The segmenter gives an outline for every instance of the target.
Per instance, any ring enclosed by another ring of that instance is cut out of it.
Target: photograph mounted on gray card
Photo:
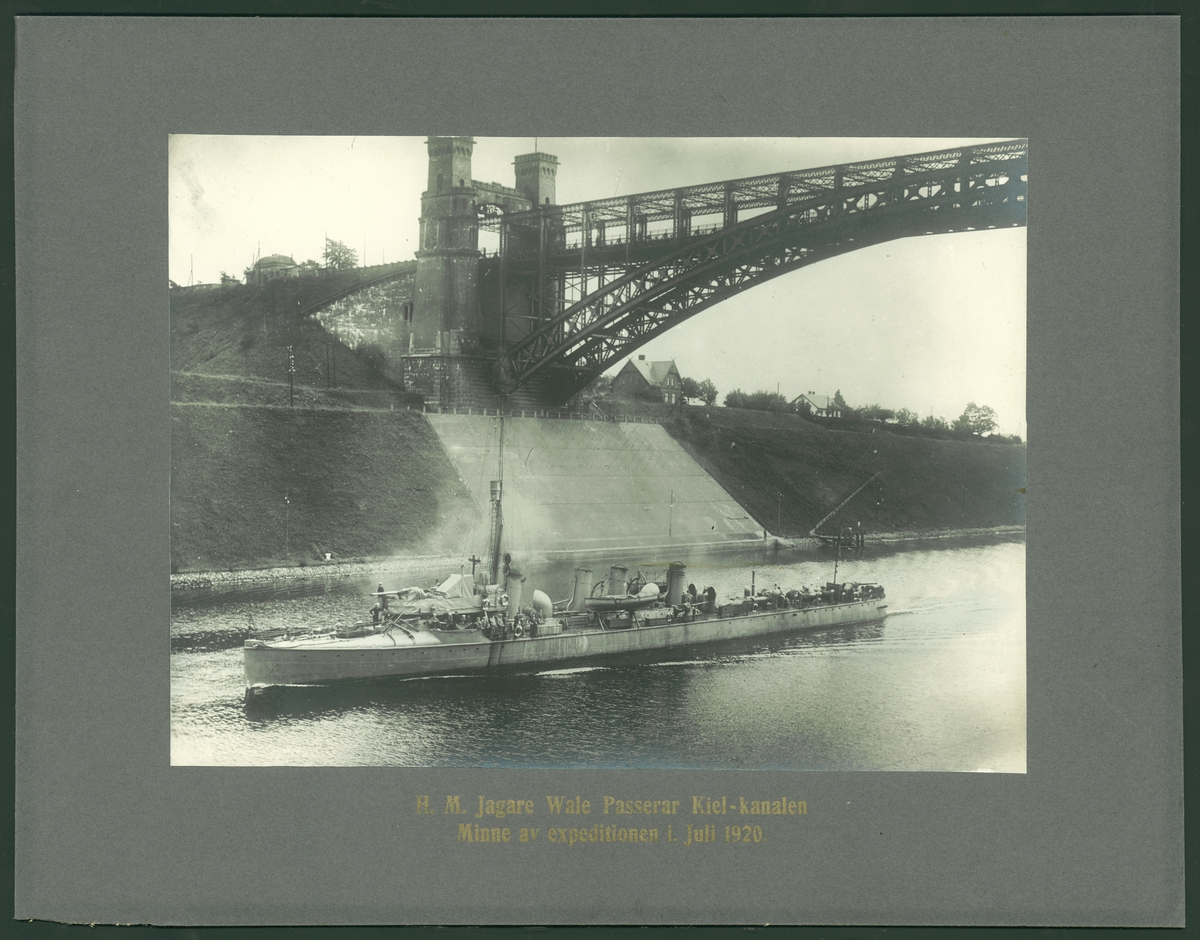
[[[173,135],[169,142],[169,280],[171,347],[171,764],[967,771],[1026,772],[1025,545],[1024,541],[1027,141],[1006,139],[327,137]]]

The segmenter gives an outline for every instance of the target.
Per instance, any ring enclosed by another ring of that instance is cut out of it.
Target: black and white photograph
[[[254,136],[173,134],[168,142],[171,474],[170,764],[241,765],[1026,772],[1025,504],[1027,140],[1010,138]]]

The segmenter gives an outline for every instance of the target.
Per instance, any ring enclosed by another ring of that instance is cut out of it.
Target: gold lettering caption
[[[460,794],[445,795],[440,814],[430,794],[416,796],[416,816],[467,816],[482,822],[454,821],[454,838],[457,843],[485,844],[501,843],[574,845],[593,844],[675,844],[683,848],[721,844],[751,845],[767,843],[768,835],[761,824],[736,817],[775,816],[808,816],[807,802],[782,796],[760,798],[692,795],[689,799],[637,799],[605,795],[595,802],[598,816],[681,816],[690,804],[692,817],[735,817],[736,822],[666,822],[665,827],[624,824],[620,821],[596,821],[590,825],[500,826],[492,823],[512,817],[537,817],[538,802],[531,798],[490,798],[481,794],[469,802]],[[578,795],[546,795],[544,813],[553,822],[576,822],[561,817],[593,816],[593,801]]]

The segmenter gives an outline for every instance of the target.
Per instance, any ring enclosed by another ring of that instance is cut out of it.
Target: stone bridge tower
[[[427,142],[429,160],[427,190],[422,194],[416,286],[413,319],[413,352],[457,354],[465,334],[477,333],[481,326],[476,281],[478,273],[478,231],[476,215],[476,192],[470,172],[474,139],[470,137],[430,137]]]
[[[546,153],[535,152],[514,157],[514,165],[516,188],[524,194],[533,207],[556,204],[555,187],[558,162],[557,157]]]
[[[478,215],[484,204],[502,212],[527,211],[535,206],[554,205],[558,157],[544,153],[528,153],[514,158],[515,188],[472,179],[472,156],[475,140],[471,137],[428,137],[428,184],[421,198],[420,226],[409,347],[402,360],[405,386],[424,395],[428,402],[443,405],[473,403],[495,408],[492,369],[499,351],[500,321],[499,299],[493,285],[481,284]]]

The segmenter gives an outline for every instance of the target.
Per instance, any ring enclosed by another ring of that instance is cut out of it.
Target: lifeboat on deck
[[[656,583],[647,583],[637,594],[605,595],[586,597],[585,604],[587,610],[593,612],[628,611],[652,606],[660,601],[660,591]]]

